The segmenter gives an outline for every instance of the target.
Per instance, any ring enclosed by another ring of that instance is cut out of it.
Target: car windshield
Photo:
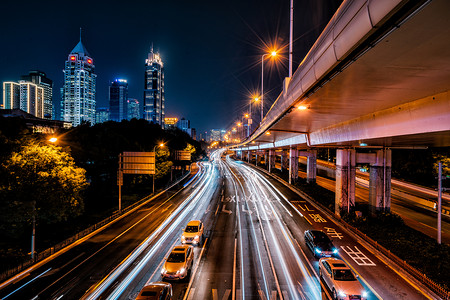
[[[167,261],[168,262],[180,263],[185,261],[185,257],[184,253],[171,253],[168,258]]]
[[[348,270],[334,270],[334,279],[340,281],[355,281],[356,279],[351,271],[347,269]]]
[[[185,230],[185,232],[191,233],[198,232],[198,226],[187,226]]]

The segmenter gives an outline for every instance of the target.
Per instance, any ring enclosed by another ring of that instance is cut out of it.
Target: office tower
[[[190,121],[186,119],[184,117],[180,120],[179,121],[177,125],[179,129],[185,132],[187,132],[190,127]]]
[[[19,109],[20,107],[20,84],[15,82],[3,82],[3,103],[2,108],[5,109]]]
[[[33,83],[22,80],[17,83],[13,82],[3,82],[3,109],[20,109],[39,118],[43,118],[43,113],[44,89]]]
[[[131,99],[131,98],[127,100],[127,119],[130,120],[134,118],[137,119],[139,119],[140,113],[139,101],[136,99]]]
[[[128,84],[126,80],[122,79],[117,79],[113,82],[112,82],[109,88],[109,94],[110,116],[110,120],[120,122],[125,119],[127,119],[127,111],[128,89]]]
[[[209,140],[210,142],[217,141],[221,141],[221,134],[220,130],[211,129],[210,132]]]
[[[95,124],[96,102],[95,98],[96,94],[96,74],[94,74],[95,68],[93,60],[82,43],[80,36],[80,41],[70,53],[66,62],[65,61],[64,78],[64,84],[62,92],[62,119],[67,122],[70,122],[74,126],[80,125],[84,121]]]
[[[164,78],[164,70],[163,63],[159,54],[154,52],[152,47],[145,62],[145,79],[144,102],[144,113],[143,115],[145,120],[158,124],[162,127],[164,127],[165,107]]]
[[[110,120],[110,113],[109,108],[103,107],[98,107],[96,111],[96,118],[95,123],[98,124],[106,122]]]
[[[43,118],[48,119],[52,119],[53,113],[52,114],[53,106],[52,98],[53,90],[53,82],[51,79],[47,78],[45,73],[41,71],[37,70],[31,70],[28,75],[21,76],[22,80],[36,84],[38,87],[43,88],[44,95],[43,96]]]

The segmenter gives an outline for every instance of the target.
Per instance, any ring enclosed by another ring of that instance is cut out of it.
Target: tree
[[[33,140],[27,145],[21,147],[20,151],[12,153],[10,157],[2,166],[3,179],[0,186],[0,198],[2,209],[2,219],[7,222],[13,227],[19,227],[28,225],[33,215],[33,208],[35,208],[37,217],[45,223],[54,223],[66,220],[71,217],[80,215],[83,210],[82,192],[87,185],[85,174],[85,170],[76,166],[72,157],[59,147],[51,145],[41,145]]]

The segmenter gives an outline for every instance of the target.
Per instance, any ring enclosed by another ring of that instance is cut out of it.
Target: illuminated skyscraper
[[[20,109],[28,113],[40,118],[44,118],[44,89],[33,83],[22,80],[18,83],[12,82],[3,82],[3,109]]]
[[[82,43],[80,36],[80,41],[70,53],[66,62],[65,61],[64,78],[64,85],[62,90],[61,117],[65,122],[71,122],[73,126],[80,125],[84,121],[90,122],[91,124],[95,124],[96,102],[95,98],[96,94],[96,79],[97,75],[94,72],[95,68],[93,60]]]
[[[140,115],[140,111],[139,102],[137,99],[131,99],[131,98],[127,100],[127,119],[130,120],[134,118],[139,119]]]
[[[122,79],[117,79],[113,82],[112,82],[109,88],[110,120],[113,121],[120,122],[125,119],[127,119],[127,111],[128,89],[128,84],[126,80]]]
[[[43,118],[48,119],[52,119],[52,112],[53,106],[52,102],[53,86],[53,82],[51,79],[47,78],[45,73],[41,71],[36,70],[32,70],[26,75],[21,76],[22,80],[36,84],[39,87],[43,88],[43,108],[42,106],[43,112]]]
[[[143,116],[145,120],[158,124],[164,127],[165,107],[164,78],[164,70],[163,63],[159,54],[154,52],[152,47],[145,62],[145,79],[144,102],[144,112]]]

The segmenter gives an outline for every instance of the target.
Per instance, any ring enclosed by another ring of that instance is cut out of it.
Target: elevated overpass
[[[450,1],[355,0],[357,1],[344,1],[291,78],[285,78],[283,90],[259,126],[244,142],[232,148],[239,154],[249,159],[255,155],[257,160],[263,158],[271,168],[274,162],[276,153],[280,154],[283,168],[289,169],[291,180],[297,180],[298,155],[308,156],[308,180],[315,181],[316,149],[320,147],[337,147],[336,176],[336,213],[354,205],[355,168],[357,163],[369,163],[371,167],[369,202],[374,210],[384,210],[390,208],[390,183],[391,149],[436,146],[450,146],[450,18]]]

